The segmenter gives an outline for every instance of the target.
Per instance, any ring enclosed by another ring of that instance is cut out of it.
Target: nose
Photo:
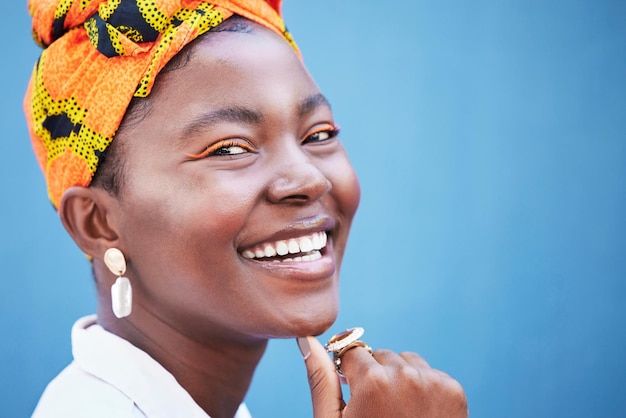
[[[289,161],[284,161],[276,171],[274,179],[270,182],[267,193],[269,202],[278,203],[306,204],[318,200],[332,189],[332,184],[317,166],[305,156],[304,157]]]

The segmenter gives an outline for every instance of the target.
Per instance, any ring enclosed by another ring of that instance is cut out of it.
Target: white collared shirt
[[[88,418],[210,418],[168,371],[146,353],[125,340],[105,330],[97,324],[95,315],[82,318],[75,323],[72,329],[72,348],[74,361],[59,374],[46,388],[33,415],[33,418]],[[241,404],[234,418],[252,418],[245,405]]]

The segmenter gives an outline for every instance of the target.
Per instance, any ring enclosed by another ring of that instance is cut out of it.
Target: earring
[[[131,284],[128,278],[123,276],[126,271],[126,262],[123,254],[118,248],[109,248],[104,255],[104,263],[112,273],[118,276],[111,288],[111,293],[112,309],[114,314],[117,318],[121,318],[129,316],[132,310],[132,289]]]

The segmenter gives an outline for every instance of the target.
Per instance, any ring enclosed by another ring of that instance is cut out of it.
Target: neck
[[[231,335],[225,338],[217,332],[202,336],[188,335],[174,328],[159,318],[141,309],[134,310],[131,316],[120,320],[112,316],[109,308],[98,308],[99,323],[107,330],[125,339],[151,356],[173,375],[181,385],[192,397],[212,418],[233,417],[238,407],[242,403],[251,382],[255,370],[267,346],[267,339],[251,339],[235,338]]]

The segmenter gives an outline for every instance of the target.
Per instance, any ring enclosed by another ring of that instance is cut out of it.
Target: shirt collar
[[[107,331],[96,323],[96,315],[83,317],[73,325],[72,332],[72,341],[73,355],[76,362],[83,370],[109,383],[133,401],[144,414],[151,418],[171,417],[198,418],[210,418],[168,371],[146,353],[120,337]],[[245,404],[241,404],[234,418],[252,418]]]

